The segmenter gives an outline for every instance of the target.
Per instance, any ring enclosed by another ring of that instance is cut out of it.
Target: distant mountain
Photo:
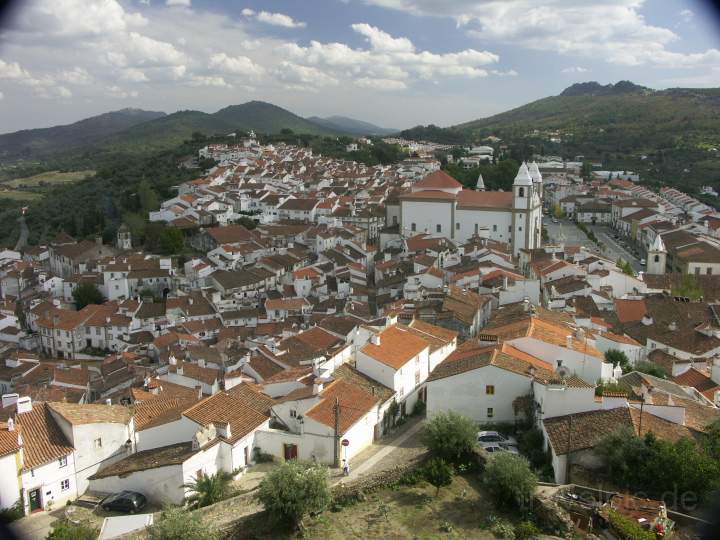
[[[239,130],[247,131],[253,130],[259,133],[277,133],[286,128],[298,133],[321,135],[347,134],[344,131],[319,125],[272,104],[259,101],[251,101],[244,104],[229,106],[211,114],[190,110],[180,111],[170,114],[131,110],[124,110],[84,120],[68,126],[60,126],[43,130],[28,130],[0,136],[0,158],[14,159],[47,156],[55,152],[73,149],[86,149],[93,148],[117,152],[140,153],[171,148],[190,138],[197,132],[207,135],[225,134]],[[100,130],[97,126],[111,124],[112,129]],[[116,118],[125,119],[125,125],[118,121],[110,124]],[[135,121],[128,122],[127,116]],[[53,134],[52,138],[44,133]]]
[[[397,129],[383,128],[370,123],[355,119],[337,115],[323,118],[315,116],[308,117],[307,120],[335,131],[356,135],[387,135],[400,132]]]
[[[158,119],[135,126],[106,139],[101,142],[102,147],[119,151],[136,152],[167,149],[175,146],[188,139],[196,132],[206,135],[226,134],[239,130],[246,131],[253,130],[258,133],[277,133],[286,128],[294,132],[318,135],[337,135],[337,132],[315,124],[280,107],[262,101],[252,101],[239,105],[228,106],[212,114],[190,110],[173,113]]]
[[[149,111],[128,108],[91,117],[68,125],[55,126],[47,128],[23,130],[0,135],[0,159],[32,158],[41,157],[54,153],[93,144],[99,140],[142,123],[164,117],[165,112]]]
[[[478,143],[490,135],[496,136],[527,158],[532,153],[544,153],[569,157],[579,155],[601,163],[605,167],[637,170],[644,180],[693,190],[704,184],[716,185],[720,180],[720,88],[697,89],[685,88],[654,90],[625,80],[615,84],[603,85],[593,82],[573,84],[556,96],[547,97],[496,115],[445,128],[434,126],[420,126],[401,132],[404,137],[453,144],[467,144]]]

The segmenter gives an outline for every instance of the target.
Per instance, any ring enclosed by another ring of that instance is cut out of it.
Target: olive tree
[[[527,510],[531,503],[537,484],[537,477],[533,472],[528,461],[524,457],[506,452],[502,452],[493,455],[486,464],[484,475],[484,484],[490,495],[498,507],[511,508]]]
[[[269,514],[285,521],[293,527],[298,528],[302,526],[302,520],[307,514],[321,512],[331,503],[331,495],[328,482],[328,470],[324,467],[296,461],[289,461],[272,470],[262,481],[259,488],[258,498]]]
[[[477,442],[477,426],[473,420],[453,411],[437,413],[425,424],[422,434],[422,441],[433,456],[443,459],[451,463],[459,464],[475,449]]]

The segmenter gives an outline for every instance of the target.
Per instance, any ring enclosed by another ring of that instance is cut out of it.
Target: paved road
[[[558,224],[553,223],[549,217],[544,217],[543,225],[548,231],[549,238],[551,243],[558,243],[562,234],[565,240],[565,245],[572,246],[585,246],[592,251],[596,251],[595,246],[580,229],[578,229],[575,223],[566,219],[560,220]],[[592,230],[596,236],[606,247],[602,255],[607,258],[615,261],[619,258],[629,261],[636,272],[644,270],[644,267],[640,265],[640,261],[630,252],[613,238],[614,231],[609,226],[593,225],[588,225],[588,229]]]
[[[17,251],[23,250],[26,246],[29,233],[29,230],[26,223],[25,216],[21,215],[17,220],[20,226],[20,235],[16,244],[15,249]]]

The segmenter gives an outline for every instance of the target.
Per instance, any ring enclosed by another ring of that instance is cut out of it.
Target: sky
[[[430,123],[446,126],[487,116],[560,92],[573,83],[595,80],[603,84],[626,80],[654,88],[720,86],[720,20],[708,3],[695,0],[135,0],[21,0],[0,21],[0,133],[68,123],[108,111],[130,107],[171,112],[187,109],[214,112],[226,106],[253,100],[269,101],[302,116],[344,115],[395,129]]]

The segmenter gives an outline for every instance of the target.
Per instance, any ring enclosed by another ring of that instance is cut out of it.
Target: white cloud
[[[0,79],[8,79],[21,80],[25,79],[30,78],[30,74],[26,70],[21,67],[19,63],[15,62],[10,63],[4,61],[0,58]]]
[[[193,75],[188,84],[192,86],[215,87],[230,88],[232,87],[223,77],[219,76],[203,76]]]
[[[233,57],[229,56],[225,53],[218,53],[210,57],[209,66],[222,72],[227,73],[244,76],[255,79],[259,77],[264,73],[264,69],[246,56],[239,56]]]
[[[366,37],[367,41],[371,44],[372,49],[381,52],[414,52],[415,48],[411,41],[406,38],[394,38],[389,34],[375,27],[369,25],[365,23],[355,24],[351,26],[354,31]]]
[[[576,66],[572,66],[574,67],[568,67],[561,70],[561,73],[571,74],[574,73],[583,73],[588,72],[588,69],[582,67]]]
[[[120,88],[119,86],[113,85],[105,89],[105,95],[110,98],[122,99],[133,98],[138,97],[138,91],[130,91]]]
[[[128,68],[121,71],[120,75],[120,79],[125,81],[132,82],[147,82],[149,79],[145,73],[141,70],[136,68]]]
[[[166,5],[169,6],[173,6],[190,7],[191,5],[191,0],[166,0]]]
[[[387,90],[392,91],[403,90],[407,88],[407,85],[402,81],[387,79],[382,79],[360,78],[355,81],[355,84],[361,87],[379,90]]]
[[[244,8],[241,12],[242,15],[246,17],[252,17],[255,15],[255,11],[251,9],[247,8]]]
[[[58,86],[56,90],[59,96],[59,97],[67,99],[73,96],[72,92],[67,88],[62,86]]]
[[[370,49],[354,49],[343,43],[323,43],[313,40],[306,48],[294,43],[286,43],[279,51],[297,64],[315,66],[336,78],[349,77],[355,82],[362,81],[361,86],[367,88],[380,88],[398,90],[406,88],[413,78],[427,80],[445,77],[479,78],[487,76],[489,72],[483,67],[498,62],[500,58],[494,53],[469,49],[456,52],[439,54],[426,51],[418,51],[410,39],[394,37],[378,28],[364,23],[352,24],[354,31],[365,37],[370,46]],[[506,73],[494,72],[500,76]]]
[[[296,21],[290,16],[280,13],[271,13],[266,11],[262,11],[254,15],[256,20],[269,25],[278,26],[288,28],[302,28],[306,26],[306,22]]]
[[[61,72],[57,78],[61,81],[75,85],[87,85],[92,83],[93,78],[86,69],[77,66],[72,69]]]
[[[0,90],[0,100],[4,99],[4,95]]]
[[[292,63],[284,60],[273,72],[277,79],[278,79],[290,87],[303,90],[314,90],[320,87],[331,86],[337,85],[339,81],[335,78],[314,67],[305,66]]]
[[[682,19],[687,23],[691,22],[694,17],[694,12],[688,9],[682,9],[679,14]]]
[[[495,41],[517,45],[525,48],[593,58],[603,58],[610,63],[629,66],[648,65],[669,68],[694,67],[717,63],[719,52],[715,49],[694,53],[679,53],[668,50],[669,46],[680,39],[672,30],[648,23],[640,12],[645,0],[547,0],[541,3],[524,0],[454,0],[450,2],[442,0],[364,0],[368,3],[419,15],[451,18],[471,36],[487,41]],[[683,10],[685,19],[692,16]]]

